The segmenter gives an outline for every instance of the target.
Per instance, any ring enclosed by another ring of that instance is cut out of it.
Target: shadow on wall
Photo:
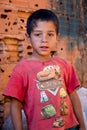
[[[1,130],[14,130],[13,127],[10,115],[5,121],[3,125]],[[23,126],[23,130],[27,130],[27,126],[26,119],[23,109],[22,111],[22,118]]]

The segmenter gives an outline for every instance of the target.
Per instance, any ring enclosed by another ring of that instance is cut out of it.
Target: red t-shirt
[[[13,70],[11,77],[4,92],[4,95],[16,98],[21,102],[23,103],[23,106],[26,116],[29,130],[63,130],[67,128],[70,128],[77,125],[78,123],[73,111],[72,105],[69,96],[69,94],[73,92],[76,87],[80,85],[77,78],[75,72],[74,68],[69,63],[62,59],[56,58],[58,57],[54,57],[50,59],[50,60],[42,62],[42,61],[23,59],[19,62]]]

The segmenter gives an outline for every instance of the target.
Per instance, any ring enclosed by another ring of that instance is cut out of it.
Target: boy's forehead
[[[48,28],[50,29],[40,28],[41,29],[37,28],[32,30],[34,31],[32,32],[51,32],[55,33],[56,31],[57,30],[53,29]]]
[[[55,31],[56,28],[54,23],[51,21],[39,21],[35,24],[37,25],[33,27],[33,31],[39,31],[44,30]]]
[[[37,21],[36,22],[36,26],[40,25],[41,24],[51,24],[55,25],[53,21],[49,20],[39,20]]]

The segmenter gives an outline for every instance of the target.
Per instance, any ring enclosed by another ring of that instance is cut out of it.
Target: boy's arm
[[[14,130],[23,130],[22,123],[22,106],[21,102],[14,98],[12,98],[11,101],[11,116],[13,124]]]
[[[76,90],[70,94],[70,98],[75,112],[76,116],[80,126],[79,130],[86,130],[84,121],[83,114],[82,110],[81,103],[77,94]]]

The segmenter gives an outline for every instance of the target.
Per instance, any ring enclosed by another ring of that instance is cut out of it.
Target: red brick
[[[51,8],[51,5],[50,0],[28,0],[29,4],[29,8],[33,10],[36,10],[42,8]]]
[[[9,58],[11,56],[7,53],[5,54],[0,54],[0,64],[5,64],[9,63]]]
[[[0,4],[9,4],[9,0],[0,0]]]
[[[29,4],[28,0],[12,0],[12,4],[16,7],[23,10],[24,9],[29,9],[28,6],[29,8],[28,2]]]
[[[8,6],[0,6],[0,15],[1,13],[0,18],[0,33],[3,34],[9,34],[7,35],[12,34],[10,35],[14,34],[15,35],[16,34],[17,36],[18,32],[18,24],[17,15],[17,11],[15,9]]]
[[[0,66],[1,68],[0,69],[4,70],[3,71],[2,73],[0,70],[0,95],[3,93],[4,89],[5,88],[8,81],[8,80],[13,68],[14,68],[15,64],[16,63],[12,64],[5,64]]]

